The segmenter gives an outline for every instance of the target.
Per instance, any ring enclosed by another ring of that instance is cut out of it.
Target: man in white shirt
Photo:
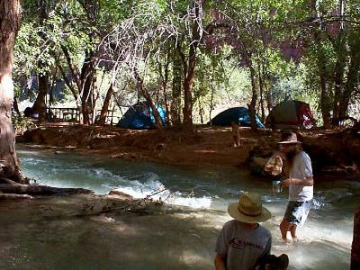
[[[297,137],[295,133],[285,133],[283,140],[279,142],[280,150],[285,156],[289,171],[289,178],[282,181],[281,185],[284,187],[289,187],[289,200],[285,214],[280,226],[283,241],[288,242],[287,233],[289,230],[293,241],[297,241],[296,231],[298,226],[302,226],[307,218],[312,205],[313,193],[313,184],[314,184],[311,160],[308,154],[303,151],[301,146],[301,142],[297,140]]]

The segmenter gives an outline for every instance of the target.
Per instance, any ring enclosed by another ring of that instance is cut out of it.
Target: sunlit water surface
[[[0,269],[158,269],[213,269],[214,249],[216,238],[224,222],[230,219],[226,211],[228,203],[237,201],[242,191],[253,191],[261,194],[266,206],[273,214],[273,218],[262,224],[273,233],[273,246],[272,253],[278,255],[285,253],[290,257],[290,269],[349,269],[353,226],[354,211],[360,200],[360,182],[339,181],[316,183],[315,190],[314,208],[304,226],[298,229],[300,242],[290,245],[281,244],[279,226],[287,203],[287,195],[285,191],[275,196],[271,191],[271,183],[253,178],[245,171],[236,168],[210,167],[199,169],[169,166],[146,162],[127,161],[95,156],[83,156],[72,153],[49,150],[35,150],[18,145],[18,151],[25,176],[36,179],[39,184],[63,187],[82,187],[91,189],[100,194],[106,194],[114,187],[139,199],[157,192],[154,197],[184,211],[167,212],[167,214],[152,214],[140,216],[98,216],[75,218],[45,218],[41,216],[24,221],[21,217],[21,211],[0,204]],[[21,208],[20,202],[16,207]]]

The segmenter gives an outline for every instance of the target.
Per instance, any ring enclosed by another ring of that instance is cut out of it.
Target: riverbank
[[[193,134],[189,134],[173,130],[162,132],[155,130],[131,130],[123,129],[111,126],[100,127],[92,126],[83,127],[77,126],[46,126],[27,132],[22,136],[18,138],[19,142],[41,145],[57,148],[75,149],[79,152],[106,155],[113,158],[120,158],[134,160],[146,160],[173,164],[196,165],[207,164],[236,166],[241,164],[245,164],[250,152],[258,144],[259,135],[246,128],[241,129],[242,137],[242,146],[237,148],[232,147],[232,140],[230,128],[213,128],[207,127],[199,128]]]
[[[240,134],[241,146],[234,148],[232,142],[231,127],[218,127],[198,126],[192,134],[174,130],[161,131],[157,130],[129,130],[111,126],[78,126],[46,125],[27,132],[22,136],[18,136],[18,141],[34,145],[41,145],[54,148],[54,152],[64,148],[88,155],[105,155],[111,158],[118,158],[137,161],[149,161],[188,166],[192,168],[207,166],[219,166],[246,167],[250,169],[251,164],[256,158],[265,160],[275,148],[280,137],[279,133],[264,129],[255,132],[246,127],[240,127]],[[359,180],[360,139],[343,131],[331,130],[320,130],[304,131],[298,132],[305,149],[311,156],[315,173],[321,178],[328,179],[335,176],[352,180]]]

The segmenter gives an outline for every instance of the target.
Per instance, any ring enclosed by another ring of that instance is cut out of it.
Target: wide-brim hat
[[[245,192],[240,197],[239,202],[235,203],[231,203],[228,207],[228,212],[231,217],[238,221],[248,223],[252,223],[263,222],[271,218],[271,213],[269,210],[262,206],[261,198],[259,194],[250,192]]]
[[[303,142],[299,141],[298,142],[297,136],[296,134],[291,132],[292,133],[288,133],[282,136],[282,138],[280,142],[277,143],[281,144],[300,144]]]

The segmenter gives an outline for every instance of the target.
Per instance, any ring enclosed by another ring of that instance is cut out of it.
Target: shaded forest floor
[[[262,164],[276,148],[276,143],[280,138],[280,133],[265,129],[255,132],[245,127],[240,128],[241,146],[236,148],[232,144],[231,127],[219,127],[197,126],[195,132],[191,134],[169,129],[165,131],[153,130],[128,130],[113,126],[87,126],[53,125],[46,124],[27,132],[18,137],[18,141],[34,145],[43,145],[57,149],[65,148],[74,149],[78,152],[86,154],[92,154],[105,155],[111,158],[119,158],[133,160],[141,160],[184,165],[194,168],[208,165],[215,166],[231,166],[246,167],[252,170],[257,163]],[[360,180],[359,166],[360,158],[360,136],[351,134],[348,130],[329,130],[317,129],[315,130],[307,130],[299,132],[299,136],[303,143],[305,151],[311,156],[315,173],[321,178],[337,177]]]

